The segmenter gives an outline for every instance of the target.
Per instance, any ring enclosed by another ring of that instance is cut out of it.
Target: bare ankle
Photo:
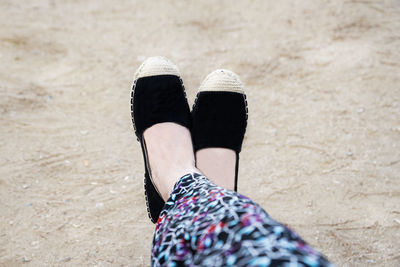
[[[230,190],[234,190],[235,176],[236,158],[236,154],[233,150],[229,149],[221,148],[206,148],[200,150],[196,152],[196,159],[197,167],[213,182],[219,186]]]
[[[145,142],[148,154],[149,168],[151,172],[151,178],[161,196],[165,201],[169,197],[174,185],[180,177],[195,170],[195,164],[193,148],[191,137],[189,130],[186,128],[177,124],[168,122],[157,124],[147,129],[144,133]]]

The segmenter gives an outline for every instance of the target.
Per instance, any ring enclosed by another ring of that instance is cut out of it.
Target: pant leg
[[[331,266],[325,257],[304,242],[296,233],[272,219],[260,206],[248,198],[235,192],[221,188],[210,182],[206,177],[199,174],[189,174],[182,177],[175,186],[157,222],[153,242],[151,261],[153,266]]]

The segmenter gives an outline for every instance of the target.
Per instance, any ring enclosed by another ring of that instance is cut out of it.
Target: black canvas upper
[[[155,124],[165,122],[175,122],[190,129],[191,124],[190,111],[186,98],[182,83],[179,77],[172,75],[161,75],[157,76],[143,77],[137,80],[133,100],[133,113],[136,130],[139,140],[145,130]]]
[[[144,146],[144,139],[140,140],[140,141],[142,148],[143,155],[145,167],[144,184],[145,194],[147,203],[147,207],[149,215],[150,218],[153,223],[156,223],[157,219],[163,208],[165,204],[164,200],[162,198],[157,191],[150,177],[150,175],[149,171],[146,166],[147,160],[145,153]]]
[[[244,94],[235,92],[217,91],[203,91],[198,93],[196,101],[192,111],[192,136],[195,152],[203,148],[214,147],[219,147],[231,149],[239,153],[241,149],[247,123],[247,108]]]

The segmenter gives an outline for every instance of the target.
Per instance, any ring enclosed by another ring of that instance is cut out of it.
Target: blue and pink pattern
[[[221,188],[210,182],[206,177],[199,174],[189,174],[182,177],[175,186],[158,219],[154,236],[151,261],[153,266],[316,266],[332,266],[325,257],[308,245],[293,231],[275,221],[257,204],[248,198],[235,192]]]

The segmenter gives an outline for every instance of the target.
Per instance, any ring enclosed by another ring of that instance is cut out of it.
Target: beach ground
[[[218,68],[231,69],[239,75],[246,87],[249,105],[249,125],[241,156],[238,192],[250,197],[263,206],[272,217],[288,225],[339,266],[400,266],[400,3],[396,1],[218,1],[73,1],[19,1],[3,0],[0,6],[0,266],[149,266],[153,227],[147,216],[143,188],[143,165],[140,147],[135,138],[130,117],[130,93],[134,71],[147,56],[163,55],[177,64],[181,72],[191,105],[199,85],[208,73]]]

